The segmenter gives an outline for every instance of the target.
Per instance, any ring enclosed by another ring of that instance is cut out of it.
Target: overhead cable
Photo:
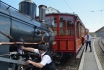
[[[65,0],[63,0],[68,7],[68,8],[72,10],[73,14],[74,12],[71,8],[67,3]]]

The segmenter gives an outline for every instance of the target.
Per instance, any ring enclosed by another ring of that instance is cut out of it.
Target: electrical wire
[[[102,10],[82,11],[82,12],[77,12],[77,13],[97,12]],[[103,10],[102,11],[103,11]]]
[[[63,0],[68,7],[68,8],[72,10],[73,14],[74,12],[65,0]]]

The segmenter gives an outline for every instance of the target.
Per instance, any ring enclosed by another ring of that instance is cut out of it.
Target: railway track
[[[104,70],[104,49],[103,51],[104,47],[104,42],[103,44],[104,40],[104,39],[99,39],[95,41],[95,46],[96,44],[95,48],[97,55],[102,66],[103,70]]]
[[[81,59],[78,59],[71,58],[67,59],[63,59],[63,61],[61,61],[62,63],[58,65],[56,65],[57,70],[78,70],[80,62]],[[95,46],[96,44],[95,48],[96,52],[102,66],[103,70],[104,70],[104,39],[99,39],[95,41]],[[65,61],[64,62],[64,60],[65,60]]]
[[[56,64],[56,66],[57,70],[78,70],[79,65],[80,61],[79,59],[75,59],[74,57],[66,59],[64,57],[63,62],[62,60],[60,64]]]

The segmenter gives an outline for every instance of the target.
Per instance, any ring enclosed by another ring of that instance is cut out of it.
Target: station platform
[[[94,46],[97,46],[95,45],[94,44],[96,39],[93,39],[91,43],[92,48],[92,52],[90,52],[89,53],[90,49],[88,45],[86,53],[85,50],[84,50],[80,64],[79,69],[77,70],[103,70],[99,60],[96,53]],[[85,44],[84,47],[85,49]]]

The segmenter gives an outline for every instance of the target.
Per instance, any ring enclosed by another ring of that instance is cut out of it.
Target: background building
[[[104,25],[103,27],[99,29],[95,32],[97,37],[101,37],[104,38]]]
[[[96,36],[95,32],[89,32],[89,33],[92,37],[96,37]]]

